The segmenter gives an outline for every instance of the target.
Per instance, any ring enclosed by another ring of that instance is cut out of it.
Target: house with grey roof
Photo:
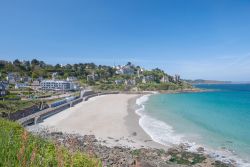
[[[5,82],[0,82],[0,95],[1,97],[6,95],[7,93],[7,86],[8,88],[7,84],[3,83]]]

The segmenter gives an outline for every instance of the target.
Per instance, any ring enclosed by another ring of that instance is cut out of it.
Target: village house
[[[116,85],[120,85],[124,84],[124,80],[122,79],[119,79],[115,80],[115,82]]]
[[[31,84],[31,88],[35,90],[39,90],[40,88],[40,81],[38,80],[34,80]]]
[[[16,73],[10,72],[12,73],[8,73],[6,79],[7,80],[9,84],[15,84],[15,83],[20,81],[20,77],[18,73]]]
[[[28,88],[30,86],[26,83],[16,83],[15,85],[15,89],[17,89]]]
[[[121,76],[121,74],[126,75],[134,75],[135,73],[135,71],[131,66],[127,65],[125,66],[118,66],[114,67],[116,68],[116,74],[120,74]]]
[[[41,76],[40,76],[35,80],[38,80],[40,82],[44,80],[45,79]]]
[[[66,80],[68,81],[72,81],[73,82],[77,81],[77,78],[73,76],[69,76],[69,78],[68,76]]]
[[[127,79],[129,80],[125,80],[125,85],[132,86],[136,85],[136,81],[133,79]]]
[[[169,82],[169,80],[168,76],[164,75],[161,79],[160,81],[161,83],[165,83]]]
[[[95,81],[99,79],[99,78],[98,74],[93,74],[95,73],[87,75],[87,81]]]
[[[7,89],[8,85],[6,83],[2,82],[0,82],[0,96],[5,96],[7,93]]]
[[[23,77],[21,77],[20,81],[26,83],[30,83],[32,81],[31,77],[25,76]]]
[[[153,75],[149,75],[147,76],[143,76],[142,81],[142,83],[147,83],[155,81],[154,80],[154,76]]]

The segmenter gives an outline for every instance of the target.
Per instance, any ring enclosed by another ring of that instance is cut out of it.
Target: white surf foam
[[[170,146],[174,144],[179,144],[183,141],[181,140],[182,136],[181,135],[177,135],[173,134],[174,132],[173,128],[169,125],[162,121],[160,121],[148,115],[144,112],[145,107],[144,104],[148,99],[150,95],[144,95],[136,100],[136,103],[140,108],[136,110],[136,112],[140,117],[139,123],[140,125],[149,136],[155,141],[161,144],[168,146]]]
[[[228,150],[214,150],[207,147],[205,147],[194,142],[186,141],[185,136],[175,133],[173,127],[164,122],[154,118],[149,115],[145,112],[145,105],[144,105],[148,100],[150,95],[144,95],[137,99],[136,103],[139,107],[135,112],[140,116],[139,123],[139,124],[142,128],[154,141],[169,147],[170,146],[177,145],[182,143],[188,146],[188,150],[192,152],[197,152],[198,147],[202,147],[205,149],[205,153],[218,160],[228,163],[228,162],[232,162],[232,160],[236,162],[237,166],[248,167],[250,167],[250,163],[243,160],[239,158],[232,152]]]

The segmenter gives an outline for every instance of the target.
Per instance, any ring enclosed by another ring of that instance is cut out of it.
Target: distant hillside
[[[58,64],[54,65],[51,65],[39,60],[35,59],[28,61],[23,60],[23,62],[17,59],[11,62],[0,60],[0,81],[8,80],[9,75],[14,75],[14,83],[22,82],[20,78],[27,78],[28,82],[46,80],[44,79],[65,80],[68,78],[76,78],[74,79],[80,83],[82,87],[88,86],[92,86],[93,89],[98,90],[117,90],[121,91],[136,90],[149,90],[153,91],[162,90],[172,90],[181,89],[192,88],[192,86],[186,83],[181,79],[179,75],[170,76],[164,71],[158,68],[148,70],[142,67],[134,65],[130,62],[124,65],[113,66],[115,67],[104,65],[97,65],[93,63],[86,63],[70,64],[62,65]]]
[[[224,81],[210,80],[196,79],[198,80],[187,80],[185,81],[191,84],[229,84],[233,82],[229,81]]]

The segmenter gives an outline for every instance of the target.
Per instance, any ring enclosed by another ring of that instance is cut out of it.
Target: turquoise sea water
[[[153,139],[164,144],[168,144],[172,143],[177,144],[184,141],[194,145],[198,145],[203,146],[212,152],[215,152],[214,156],[220,156],[222,158],[232,158],[236,160],[243,160],[246,166],[246,161],[250,161],[250,85],[244,84],[231,84],[229,85],[200,85],[196,86],[199,87],[216,90],[211,92],[195,93],[165,94],[158,94],[150,96],[147,101],[145,99],[143,110],[138,111],[141,116],[140,125],[144,128],[146,132],[150,134]]]

